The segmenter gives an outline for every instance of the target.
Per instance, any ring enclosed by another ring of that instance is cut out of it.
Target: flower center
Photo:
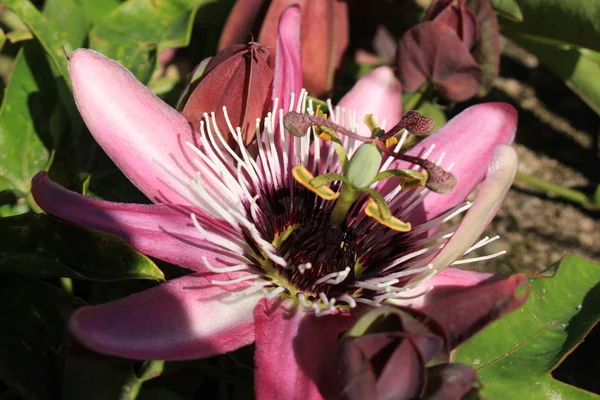
[[[279,250],[292,267],[284,272],[286,279],[299,290],[308,293],[315,295],[322,292],[328,295],[339,293],[345,289],[344,281],[354,281],[355,268],[358,262],[357,247],[354,243],[352,230],[347,228],[332,226],[327,219],[322,218],[299,226],[292,231],[282,243]]]

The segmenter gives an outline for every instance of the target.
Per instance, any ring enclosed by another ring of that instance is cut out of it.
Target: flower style
[[[470,261],[457,259],[494,238],[473,244],[497,210],[512,181],[516,168],[516,154],[509,145],[516,130],[516,111],[508,105],[496,102],[471,107],[397,159],[385,152],[373,171],[402,178],[371,183],[355,160],[369,134],[382,131],[372,123],[359,131],[355,113],[329,105],[329,122],[364,137],[339,137],[327,126],[314,129],[319,137],[295,136],[284,129],[284,109],[321,115],[301,89],[298,7],[290,7],[282,17],[273,84],[274,111],[266,119],[251,152],[242,145],[241,131],[230,125],[230,133],[219,132],[214,115],[206,115],[195,132],[183,116],[154,96],[118,63],[90,50],[76,50],[69,60],[75,100],[89,131],[127,177],[156,204],[148,205],[115,203],[88,198],[60,187],[43,172],[34,177],[33,194],[40,207],[51,214],[88,227],[120,236],[141,252],[196,272],[114,302],[79,309],[70,319],[70,330],[79,341],[98,352],[138,359],[184,359],[209,357],[256,342],[256,390],[260,398],[329,398],[340,392],[332,364],[338,332],[351,326],[358,311],[390,300],[420,306],[444,294],[444,288],[473,285],[492,276],[448,266]],[[356,105],[356,115],[375,114],[379,121],[408,126],[398,106],[399,90],[388,67],[372,71],[339,103]],[[434,193],[421,184],[436,178],[445,165],[458,182],[448,194]],[[351,203],[334,198],[346,187],[361,189]],[[448,230],[437,229],[445,222],[468,209],[461,223]],[[482,183],[473,203],[464,203],[466,196]],[[237,152],[227,145],[224,134],[237,140]],[[359,99],[380,98],[381,107]],[[413,161],[427,168],[424,172],[413,169]],[[409,133],[403,131],[397,149]],[[348,163],[341,162],[344,151],[349,159]]]

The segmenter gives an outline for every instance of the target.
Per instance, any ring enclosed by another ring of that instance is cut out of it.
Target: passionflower
[[[492,103],[471,107],[405,153],[401,145],[410,130],[417,134],[427,131],[428,120],[411,112],[400,119],[399,110],[390,113],[386,104],[377,110],[365,103],[355,111],[313,105],[300,87],[299,10],[292,6],[282,17],[273,85],[274,111],[258,125],[254,149],[245,148],[240,130],[233,126],[221,133],[214,114],[205,116],[196,132],[180,114],[153,95],[121,65],[97,53],[81,49],[71,55],[69,64],[76,103],[90,132],[132,182],[155,203],[150,205],[116,203],[88,198],[58,186],[43,172],[34,177],[32,193],[44,211],[79,224],[119,236],[140,251],[196,272],[140,293],[102,305],[83,307],[71,317],[69,328],[76,339],[97,352],[139,359],[185,359],[207,357],[256,342],[256,391],[260,398],[332,398],[339,392],[333,357],[339,332],[351,326],[358,311],[392,300],[420,307],[450,287],[473,285],[491,276],[448,266],[479,259],[460,257],[493,239],[474,242],[498,208],[514,177],[517,156],[510,146],[516,127],[516,112],[508,104]],[[359,98],[398,98],[397,85],[371,85],[391,72],[384,67],[366,76],[340,103],[360,105]],[[440,226],[468,209],[461,223],[444,230]],[[456,185],[430,185],[450,173]],[[482,183],[473,203],[464,203],[466,196]],[[223,137],[232,137],[237,144],[235,152]],[[358,125],[367,127],[365,136],[358,133]],[[385,131],[384,119],[393,127]]]

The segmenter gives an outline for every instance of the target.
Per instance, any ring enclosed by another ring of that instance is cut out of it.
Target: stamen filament
[[[333,272],[326,275],[317,280],[314,284],[315,286],[324,283],[335,285],[339,284],[340,283],[347,278],[348,274],[349,276],[350,268],[346,267],[343,271]]]
[[[225,285],[239,283],[248,280],[258,279],[263,277],[262,275],[258,274],[252,274],[244,276],[235,279],[229,280],[211,280],[211,283],[215,285]]]
[[[506,254],[507,250],[503,250],[496,253],[489,255],[471,258],[457,260],[451,263],[451,265],[458,265],[470,263],[475,262],[482,261],[490,259]]]

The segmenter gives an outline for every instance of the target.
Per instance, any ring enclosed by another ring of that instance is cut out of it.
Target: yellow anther
[[[393,216],[386,219],[384,219],[378,206],[374,200],[370,198],[367,203],[364,210],[365,214],[370,217],[374,219],[381,224],[393,230],[401,232],[409,232],[412,228],[410,223],[404,222]]]
[[[315,135],[320,139],[324,141],[328,141],[332,139],[332,135],[330,131],[330,128],[322,126],[315,126]]]
[[[327,114],[322,111],[321,109],[321,105],[319,104],[318,104],[315,112],[315,116],[325,118],[323,119],[327,119]]]
[[[327,186],[323,186],[317,187],[311,185],[310,181],[314,179],[314,176],[302,165],[298,165],[292,169],[292,174],[296,181],[306,188],[325,200],[333,200],[339,198],[339,193],[332,190]]]
[[[364,123],[367,125],[370,130],[372,134],[372,137],[377,137],[381,136],[386,132],[380,128],[375,120],[374,116],[371,114],[367,114],[364,119]]]
[[[404,175],[398,175],[398,179],[403,189],[411,189],[426,185],[429,176],[426,171],[419,172],[407,169],[408,170],[403,170],[407,173]]]
[[[332,131],[329,127],[321,126],[318,125],[314,127],[315,129],[315,134],[318,138],[322,140],[327,141],[331,140],[335,132],[334,131],[332,135]],[[321,110],[321,105],[319,104],[316,108],[315,112],[315,116],[320,117],[326,119],[328,115]]]
[[[398,139],[395,137],[393,136],[387,139],[386,139],[384,143],[385,147],[391,147],[397,144],[398,143]]]
[[[377,129],[381,129],[380,128],[374,118],[373,114],[367,114],[364,119],[364,123],[368,126],[371,131],[372,132],[373,132]]]

